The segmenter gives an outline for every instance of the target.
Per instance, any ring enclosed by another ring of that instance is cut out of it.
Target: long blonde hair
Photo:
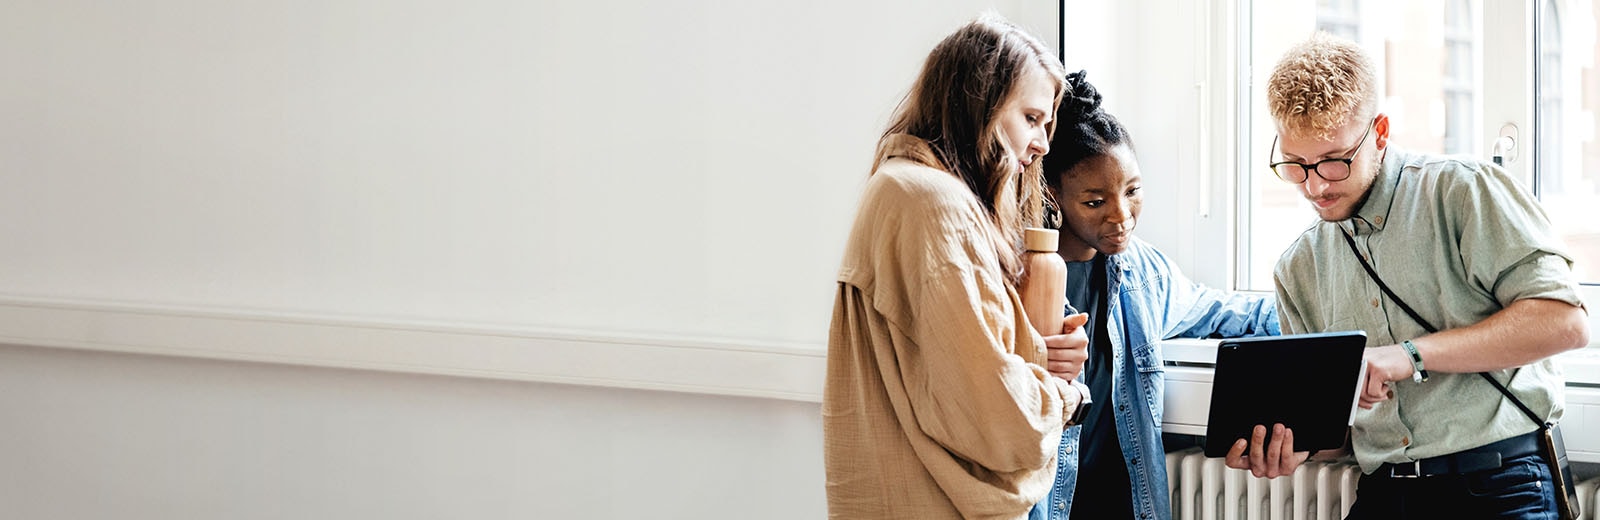
[[[966,183],[987,211],[993,226],[996,252],[1009,282],[1016,283],[1021,279],[1022,229],[1039,224],[1043,216],[1044,193],[1041,161],[1036,161],[1018,176],[1014,156],[1023,152],[1010,153],[996,114],[1016,94],[1021,80],[1031,74],[1044,74],[1055,80],[1055,105],[1059,103],[1065,88],[1064,70],[1060,62],[1035,37],[997,15],[985,14],[946,37],[930,52],[912,88],[896,110],[883,138],[903,133],[925,140],[946,169]],[[873,169],[891,152],[880,145]],[[1046,129],[1053,134],[1054,122]]]

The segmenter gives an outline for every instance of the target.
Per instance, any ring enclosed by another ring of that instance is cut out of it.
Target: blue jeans
[[[1356,501],[1345,520],[1406,519],[1472,519],[1476,518],[1550,520],[1557,519],[1557,507],[1552,477],[1548,464],[1536,453],[1506,460],[1499,468],[1461,474],[1409,479],[1375,475],[1363,475],[1359,481]]]

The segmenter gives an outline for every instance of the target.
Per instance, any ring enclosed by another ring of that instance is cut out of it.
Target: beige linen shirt
[[[923,140],[893,135],[884,144],[892,153],[869,179],[843,257],[831,326],[823,407],[827,499],[830,518],[865,519],[1025,518],[1030,507],[1045,496],[1054,479],[1055,457],[1068,407],[1061,395],[1076,395],[1068,383],[1043,369],[1044,343],[1025,318],[1017,291],[1006,282],[991,239],[995,234],[980,203],[962,181],[941,167]]]
[[[1411,154],[1390,147],[1366,201],[1352,218],[1337,222],[1317,221],[1281,256],[1274,273],[1283,333],[1365,330],[1369,349],[1429,334],[1381,291],[1353,254],[1342,235],[1348,232],[1384,282],[1423,318],[1443,331],[1475,324],[1517,300],[1531,298],[1558,300],[1581,306],[1570,264],[1538,202],[1499,167],[1467,158]],[[1368,474],[1384,463],[1400,463],[1457,452],[1535,430],[1538,426],[1478,374],[1433,373],[1427,382],[1400,381],[1391,384],[1396,398],[1356,412],[1352,440],[1355,457]],[[1561,417],[1563,378],[1558,366],[1548,358],[1514,370],[1490,372],[1536,413],[1551,421]]]

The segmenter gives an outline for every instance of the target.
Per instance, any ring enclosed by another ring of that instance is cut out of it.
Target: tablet
[[[1365,377],[1364,352],[1367,338],[1361,331],[1348,331],[1223,340],[1218,345],[1205,440],[1205,456],[1223,458],[1238,439],[1248,438],[1257,424],[1267,426],[1267,442],[1271,443],[1272,425],[1281,423],[1294,432],[1294,451],[1311,451],[1342,448]]]

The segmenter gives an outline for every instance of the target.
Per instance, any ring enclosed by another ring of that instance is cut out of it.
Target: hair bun
[[[1061,104],[1063,113],[1070,115],[1075,119],[1080,120],[1099,110],[1102,101],[1102,97],[1094,86],[1086,80],[1086,71],[1081,70],[1067,75],[1068,89]]]

